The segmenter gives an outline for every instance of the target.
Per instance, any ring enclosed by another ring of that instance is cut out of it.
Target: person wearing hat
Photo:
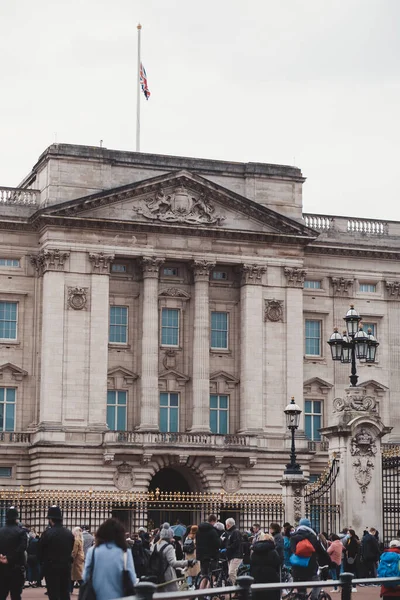
[[[381,556],[378,568],[378,577],[397,577],[400,569],[400,540],[394,539],[389,544],[389,548],[384,551]],[[388,600],[391,598],[400,598],[400,587],[395,584],[386,583],[386,585],[382,585],[380,594],[383,600]]]
[[[60,508],[54,505],[49,508],[47,516],[50,527],[44,531],[39,541],[38,548],[38,553],[39,561],[43,566],[43,571],[46,581],[47,591],[49,600],[69,600],[70,596],[72,554],[75,538],[71,531],[62,526],[62,513]]]
[[[318,540],[315,531],[312,529],[310,520],[307,518],[303,518],[299,521],[299,525],[291,536],[290,541],[292,554],[296,557],[306,558],[300,554],[296,553],[297,546],[306,539],[311,545],[311,551],[307,566],[302,566],[292,561],[292,555],[290,560],[292,567],[293,581],[317,581],[320,579],[318,573],[318,567],[321,567],[332,564],[329,556]],[[320,588],[313,588],[311,596],[311,600],[317,600],[320,592]]]
[[[27,536],[24,530],[18,526],[18,512],[16,508],[12,506],[6,512],[6,525],[0,529],[0,599],[5,600],[10,593],[11,600],[20,600],[25,578],[25,572],[26,552],[28,540]]]

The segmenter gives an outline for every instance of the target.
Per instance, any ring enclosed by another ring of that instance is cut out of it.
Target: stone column
[[[262,276],[266,271],[266,267],[252,264],[243,264],[242,269],[242,275],[240,305],[241,324],[240,329],[240,424],[239,433],[256,433],[262,431],[264,423],[263,406],[263,299]]]
[[[209,262],[205,260],[195,260],[192,265],[194,276],[194,322],[192,359],[193,363],[192,376],[192,425],[190,429],[191,432],[210,432],[209,418],[210,376],[210,360],[209,356],[210,348],[210,326],[209,303],[209,274],[215,263]]]
[[[88,427],[92,430],[104,430],[106,426],[107,387],[109,323],[109,281],[110,265],[114,259],[114,255],[101,253],[89,253],[92,271],[91,284],[90,329],[89,389],[88,414]]]
[[[308,480],[302,475],[284,475],[280,483],[282,487],[282,498],[285,508],[285,521],[290,523],[293,525],[298,524],[298,522],[305,514],[304,491],[305,486]]]
[[[303,290],[306,271],[300,268],[284,268],[284,273],[287,282],[286,297],[287,315],[286,338],[286,397],[294,396],[297,403],[303,411],[302,418],[304,418],[303,379],[303,336],[304,326],[303,303]],[[302,423],[300,428],[304,429]],[[301,346],[298,344],[301,339]]]
[[[142,324],[142,339],[141,352],[142,356],[140,414],[140,425],[138,429],[142,431],[159,431],[159,396],[158,379],[159,369],[158,365],[159,351],[159,328],[158,295],[159,268],[165,259],[150,257],[142,257],[143,279]]]
[[[63,359],[64,337],[64,292],[65,280],[64,267],[70,253],[54,249],[46,249],[31,257],[31,261],[34,266],[38,276],[43,276],[42,295],[42,325],[41,348],[40,401],[39,428],[43,430],[60,430],[62,421],[63,387]]]
[[[333,405],[333,426],[321,429],[321,433],[329,440],[329,453],[339,460],[339,471],[336,482],[336,494],[341,513],[341,521],[344,526],[352,526],[357,531],[361,531],[367,526],[375,526],[382,534],[382,471],[381,438],[391,431],[391,427],[385,427],[380,418],[376,399],[372,396],[368,396],[365,388],[351,387],[346,390],[345,398],[335,398]]]

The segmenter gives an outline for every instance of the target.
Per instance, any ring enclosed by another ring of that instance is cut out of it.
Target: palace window
[[[109,343],[115,343],[126,344],[128,338],[127,334],[128,330],[128,308],[124,306],[111,306],[110,309],[109,339]]]
[[[179,309],[162,308],[161,317],[161,345],[166,346],[172,346],[176,347],[179,346],[179,329],[180,313]]]
[[[224,271],[213,271],[212,274],[212,279],[215,280],[219,281],[223,281],[228,279],[228,273]]]
[[[17,302],[0,301],[0,339],[17,340],[17,326],[18,304]]]
[[[210,428],[212,433],[217,434],[228,434],[229,430],[229,399],[227,395],[210,395]]]
[[[322,401],[318,400],[305,400],[305,409],[304,413],[305,419],[305,434],[308,439],[312,441],[320,441],[321,437],[318,430],[322,427]]]
[[[368,283],[360,283],[359,286],[359,291],[362,292],[372,293],[376,293],[377,289],[377,288],[376,284]]]
[[[178,268],[174,267],[164,267],[163,270],[163,275],[169,277],[174,277],[178,276]]]
[[[107,425],[110,430],[125,431],[127,423],[127,391],[120,391],[108,390],[107,395]]]
[[[3,478],[11,478],[12,476],[12,467],[0,467],[0,479]]]
[[[20,267],[20,260],[18,259],[0,258],[0,267]]]
[[[111,272],[116,273],[125,273],[127,272],[127,268],[126,264],[117,263],[113,263],[111,267]]]
[[[12,388],[0,387],[0,432],[10,432],[15,430],[15,411],[16,393],[16,389]]]
[[[160,407],[159,422],[160,432],[170,432],[175,433],[179,431],[179,394],[175,393],[160,393]]]
[[[307,289],[321,289],[321,281],[319,280],[305,280],[304,283],[304,288]]]
[[[312,320],[306,319],[305,324],[305,354],[308,356],[321,356],[321,320]]]
[[[228,312],[211,312],[211,349],[228,349]]]
[[[368,334],[368,330],[371,329],[371,334],[376,337],[377,335],[377,324],[372,322],[369,322],[361,321],[361,323],[360,323],[363,327],[363,331]]]

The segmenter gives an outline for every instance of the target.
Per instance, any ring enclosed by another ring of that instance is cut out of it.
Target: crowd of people
[[[341,571],[350,572],[359,578],[392,577],[400,574],[400,540],[392,540],[386,550],[381,547],[378,530],[368,527],[359,538],[353,528],[345,528],[339,533],[315,532],[308,518],[301,519],[297,527],[272,521],[266,531],[258,523],[254,523],[249,531],[241,532],[232,517],[221,523],[214,514],[198,525],[185,526],[179,522],[172,526],[166,522],[158,529],[150,531],[143,527],[133,534],[126,533],[121,522],[113,518],[106,520],[92,536],[87,526],[76,527],[71,531],[62,525],[62,512],[57,505],[48,509],[48,527],[40,536],[19,523],[17,509],[11,506],[6,513],[6,525],[0,529],[0,600],[6,600],[9,593],[12,600],[20,600],[25,585],[40,587],[44,581],[49,600],[69,600],[75,586],[83,590],[89,580],[97,600],[111,600],[128,594],[142,577],[158,584],[163,592],[178,590],[178,583],[186,578],[187,586],[202,587],[202,583],[212,584],[225,564],[226,572],[224,583],[235,585],[239,573],[249,573],[257,583],[274,583],[291,580],[298,582],[338,579]],[[387,584],[381,588],[381,596],[386,599],[400,596],[400,586]],[[280,590],[256,593],[257,600],[277,600],[283,597]],[[314,588],[311,596],[313,600],[318,598],[319,588]]]

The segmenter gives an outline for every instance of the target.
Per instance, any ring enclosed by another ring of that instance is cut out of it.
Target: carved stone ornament
[[[293,509],[295,522],[297,522],[301,519],[302,515],[302,502],[303,490],[301,486],[295,486],[293,489]]]
[[[192,268],[194,275],[195,280],[208,280],[211,269],[213,269],[216,263],[205,260],[194,260],[192,264]]]
[[[152,458],[152,454],[150,453],[143,452],[143,453],[140,460],[141,465],[144,466],[148,465],[151,462]]]
[[[386,281],[386,285],[387,295],[388,299],[396,300],[400,300],[400,282],[398,281]]]
[[[369,485],[372,479],[372,472],[375,467],[374,462],[374,458],[377,452],[377,448],[375,442],[375,438],[368,429],[362,427],[351,440],[351,444],[350,451],[352,456],[355,457],[353,463],[355,479],[360,488],[362,496],[362,502],[366,503],[366,493]]]
[[[164,367],[166,370],[175,369],[176,367],[176,362],[177,354],[176,350],[172,348],[169,348],[165,350],[164,357],[162,362]]]
[[[241,268],[242,272],[242,285],[255,284],[262,284],[262,276],[267,270],[266,266],[263,266],[255,264],[243,264]]]
[[[125,462],[118,466],[114,476],[114,484],[117,488],[121,490],[126,491],[130,490],[133,486],[135,479],[134,480],[133,468],[127,463]]]
[[[307,271],[304,269],[298,268],[294,268],[284,267],[284,274],[287,280],[287,285],[291,287],[304,288],[304,282]]]
[[[242,480],[239,469],[238,469],[231,464],[223,473],[221,480],[221,483],[224,490],[229,493],[233,493],[240,489],[242,482]]]
[[[81,310],[86,309],[87,304],[87,300],[88,288],[74,287],[68,287],[68,296],[67,300],[69,308],[76,310]]]
[[[159,272],[160,266],[164,263],[165,259],[158,257],[142,257],[141,261],[143,273],[143,278],[159,278]]]
[[[159,297],[170,297],[177,298],[185,300],[189,300],[190,298],[190,294],[189,294],[185,291],[181,289],[173,287],[165,289],[164,289],[159,293]]]
[[[266,299],[265,302],[265,307],[264,320],[274,322],[283,322],[283,301],[279,300],[271,299]]]
[[[336,278],[335,276],[331,278],[333,289],[334,295],[347,295],[351,292],[354,281],[353,279],[341,277]]]
[[[375,397],[366,394],[366,388],[356,388],[353,390],[347,390],[345,398],[340,398],[338,397],[333,400],[333,412],[351,411],[372,412],[377,412],[377,403]]]
[[[156,220],[166,223],[184,223],[196,225],[201,224],[214,225],[221,226],[226,217],[217,213],[215,207],[210,201],[204,193],[195,196],[182,185],[174,190],[171,194],[165,194],[163,190],[159,190],[156,194],[145,199],[139,200],[138,204],[133,209],[135,213],[141,215],[147,219]]]
[[[110,265],[114,260],[115,256],[112,254],[106,254],[102,252],[98,253],[89,253],[89,259],[91,263],[92,267],[92,272],[100,274],[108,274],[110,271]]]
[[[115,453],[114,452],[106,451],[103,454],[103,459],[104,463],[108,465],[112,463],[114,459],[115,455]]]
[[[63,271],[65,262],[71,253],[62,251],[55,249],[47,249],[41,251],[36,255],[31,255],[30,258],[31,262],[35,268],[36,274],[40,276],[44,274],[47,271]]]

